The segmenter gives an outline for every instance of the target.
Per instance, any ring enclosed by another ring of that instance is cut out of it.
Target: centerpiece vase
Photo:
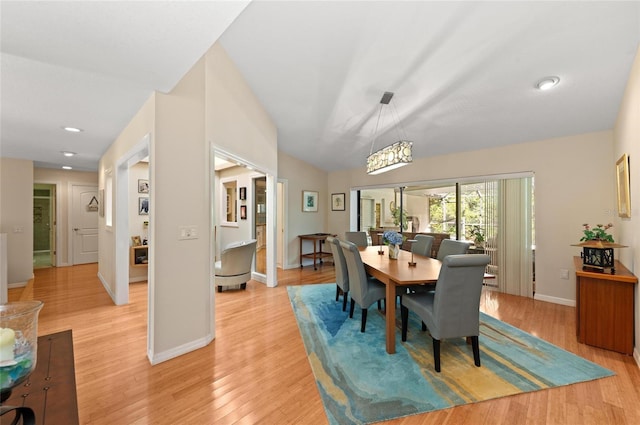
[[[399,245],[389,245],[389,252],[388,254],[390,259],[397,260],[399,253],[400,249]]]
[[[17,407],[7,406],[3,403],[10,397],[12,389],[23,382],[35,368],[37,357],[37,328],[38,314],[44,304],[39,301],[24,301],[22,302],[13,302],[0,305],[0,416],[12,412],[16,413],[14,423],[21,423],[25,425],[35,424],[34,412],[30,408],[23,406]],[[2,418],[0,423],[4,423]]]

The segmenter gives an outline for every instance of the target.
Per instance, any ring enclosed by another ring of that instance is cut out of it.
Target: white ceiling
[[[243,2],[16,2],[1,1],[1,123],[0,156],[33,159],[37,166],[56,167],[68,162],[76,169],[96,170],[98,159],[154,90],[167,92],[222,33],[220,40],[278,127],[278,146],[282,151],[329,171],[363,166],[371,146],[380,99],[384,91],[392,91],[405,136],[414,142],[415,158],[609,129],[613,127],[626,81],[640,41],[640,2],[486,2],[254,1],[248,5]],[[397,133],[390,115],[386,113],[374,149],[395,141]],[[533,89],[540,77],[558,75],[562,82],[552,91],[542,92]],[[60,127],[70,125],[85,129],[81,134],[65,133]],[[59,152],[68,149],[80,155],[66,161]]]

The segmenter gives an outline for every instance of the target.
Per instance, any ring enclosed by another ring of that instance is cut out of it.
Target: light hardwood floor
[[[317,272],[310,267],[279,272],[279,286],[271,289],[250,280],[245,291],[227,291],[216,294],[216,339],[209,346],[152,367],[146,358],[147,283],[130,284],[130,305],[115,307],[98,281],[96,264],[35,270],[34,298],[44,302],[39,321],[39,335],[73,329],[79,415],[81,424],[131,425],[136,424],[325,424],[327,420],[287,295],[286,285],[334,282],[334,270],[331,263],[324,263]],[[398,419],[387,423],[399,424],[640,424],[640,370],[631,357],[579,344],[576,340],[574,308],[485,291],[482,300],[482,309],[489,314],[614,371],[617,376],[585,383],[515,396]],[[10,290],[10,299],[20,298],[20,290]]]

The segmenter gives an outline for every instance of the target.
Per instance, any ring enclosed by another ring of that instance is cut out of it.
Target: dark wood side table
[[[629,355],[633,355],[634,341],[634,288],[638,281],[637,277],[619,262],[615,260],[615,275],[608,271],[603,272],[587,268],[583,269],[582,258],[575,256],[574,261],[576,272],[576,331],[579,342]]]
[[[27,380],[13,389],[11,395],[3,405],[10,406],[25,406],[31,408],[35,414],[35,421],[36,425],[53,424],[77,425],[79,421],[76,388],[73,347],[72,330],[68,330],[38,337],[37,358],[36,367]],[[5,417],[0,420],[0,424],[5,424]],[[6,423],[10,423],[8,417]]]
[[[315,233],[313,234],[298,235],[300,243],[300,267],[303,268],[303,258],[312,258],[313,262],[314,270],[317,270],[316,261],[318,259],[320,264],[322,264],[324,258],[333,256],[330,252],[324,252],[322,247],[325,241],[328,236],[336,236],[329,233]],[[311,240],[313,244],[313,253],[303,253],[303,240]]]

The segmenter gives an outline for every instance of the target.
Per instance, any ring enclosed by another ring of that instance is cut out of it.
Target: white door
[[[82,264],[98,262],[98,190],[96,186],[78,186],[74,185],[72,197],[72,218],[71,222],[72,234],[73,254],[72,265]]]

